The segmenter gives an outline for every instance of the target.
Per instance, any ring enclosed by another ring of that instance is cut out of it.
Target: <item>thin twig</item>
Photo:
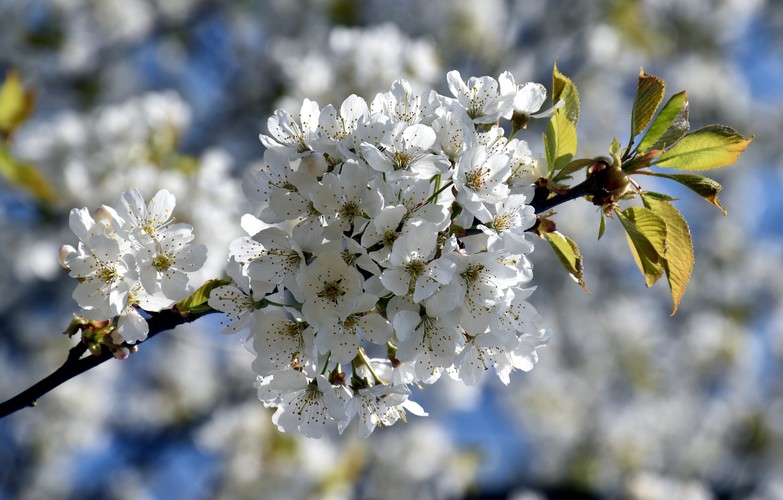
[[[87,352],[87,346],[81,342],[71,349],[65,362],[51,374],[24,391],[0,404],[0,419],[25,408],[35,406],[40,398],[65,382],[113,358],[112,354],[107,349],[103,349],[99,355],[82,356]],[[201,313],[191,313],[184,315],[173,309],[152,313],[148,320],[149,330],[147,340],[162,332],[170,330],[179,325],[191,322],[201,317],[216,311],[209,311]],[[139,345],[145,341],[135,344]]]

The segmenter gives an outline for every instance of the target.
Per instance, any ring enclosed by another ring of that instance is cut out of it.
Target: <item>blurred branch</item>
[[[70,349],[67,359],[59,368],[36,384],[6,401],[0,404],[0,418],[3,418],[24,408],[36,406],[38,399],[67,381],[113,358],[112,353],[105,347],[98,356],[93,355],[82,357],[88,349],[85,343],[81,342]],[[171,309],[153,313],[148,320],[149,329],[148,338],[136,344],[140,344],[162,332],[170,330],[179,325],[189,323],[199,318],[217,311],[211,310],[199,313],[190,313],[183,315],[175,309]],[[126,348],[132,346],[125,344]]]

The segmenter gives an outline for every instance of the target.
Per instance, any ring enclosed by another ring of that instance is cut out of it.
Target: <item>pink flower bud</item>
[[[128,358],[130,354],[130,350],[126,347],[120,347],[112,351],[112,353],[114,358],[121,360],[124,360]]]

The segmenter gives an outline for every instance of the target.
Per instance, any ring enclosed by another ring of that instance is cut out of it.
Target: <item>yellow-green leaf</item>
[[[11,157],[5,148],[0,147],[0,174],[7,179],[9,183],[26,192],[33,196],[38,201],[49,204],[54,203],[56,196],[56,192],[52,185],[42,172],[33,164],[17,160]]]
[[[567,119],[563,110],[560,109],[555,112],[551,118],[544,136],[545,153],[548,166],[548,173],[551,174],[568,166],[575,154],[577,149],[577,138],[575,125]]]
[[[581,158],[583,159],[572,160],[564,167],[558,173],[553,180],[557,182],[558,181],[569,179],[571,174],[594,164],[596,159],[586,158]]]
[[[628,243],[637,266],[643,274],[647,287],[651,286],[662,277],[664,272],[663,263],[666,250],[666,224],[664,220],[649,209],[642,207],[631,207],[623,211],[614,211],[627,233]]]
[[[679,199],[662,193],[651,191],[643,191],[640,193],[643,199],[648,198],[661,201],[675,201]]]
[[[558,231],[543,233],[542,236],[547,239],[559,260],[570,275],[585,291],[589,292],[584,282],[583,270],[583,262],[581,254],[575,242]]]
[[[19,75],[16,71],[11,70],[7,73],[4,81],[0,89],[0,133],[5,134],[11,134],[28,117],[34,106],[35,99],[33,93],[23,88]]]
[[[667,228],[667,251],[663,265],[672,294],[673,304],[672,316],[677,310],[690,278],[694,262],[694,254],[690,230],[684,218],[674,205],[666,201],[644,198],[644,204],[664,220]]]
[[[646,73],[641,69],[640,71],[636,95],[632,112],[632,137],[635,137],[645,129],[652,119],[663,98],[665,91],[665,84],[664,80],[656,76]]]
[[[718,196],[722,188],[721,184],[709,178],[694,174],[666,174],[654,172],[645,172],[646,175],[650,175],[658,177],[667,178],[675,181],[690,189],[718,208],[726,215],[728,213],[721,204],[719,200]]]
[[[672,96],[656,117],[650,127],[641,140],[638,147],[639,151],[644,152],[650,150],[664,149],[672,145],[684,135],[689,129],[689,106],[686,92],[684,91]]]
[[[579,94],[576,86],[571,79],[562,74],[557,67],[556,61],[553,70],[553,88],[552,97],[553,105],[562,99],[564,103],[562,110],[565,114],[566,118],[575,126],[577,125],[580,111]]]
[[[621,144],[619,142],[616,136],[613,139],[612,143],[610,145],[609,150],[610,154],[614,157],[620,155]]]
[[[180,312],[192,312],[196,313],[205,312],[211,309],[208,303],[209,297],[212,290],[220,286],[223,286],[232,283],[228,280],[218,279],[212,279],[205,283],[191,295],[177,303],[175,306]]]
[[[601,212],[600,217],[599,227],[598,234],[598,238],[596,239],[600,240],[604,234],[606,226],[606,219],[603,212]]]
[[[746,149],[754,137],[746,138],[732,129],[722,125],[711,125],[685,135],[674,145],[658,157],[653,163],[658,167],[697,171],[709,170],[733,164]]]

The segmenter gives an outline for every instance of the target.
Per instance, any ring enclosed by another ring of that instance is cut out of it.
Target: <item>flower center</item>
[[[321,292],[317,294],[318,297],[325,298],[334,302],[337,302],[338,299],[346,293],[341,286],[342,279],[337,279],[339,280],[333,281],[325,282]]]
[[[343,260],[347,265],[352,266],[354,265],[357,259],[359,254],[354,254],[349,251],[348,249],[342,251],[341,255]]]
[[[410,275],[413,280],[417,279],[424,274],[425,270],[425,266],[423,262],[419,260],[413,260],[406,265],[405,268],[406,273]]]
[[[152,259],[152,264],[159,272],[163,272],[169,269],[173,263],[173,261],[167,254],[162,253],[157,255]]]
[[[512,218],[512,214],[499,214],[495,216],[492,222],[492,227],[498,231],[502,231],[510,228],[511,227],[510,223]]]
[[[393,156],[394,169],[399,170],[404,169],[408,167],[412,159],[410,155],[400,152],[395,152]]]
[[[107,266],[102,268],[98,273],[101,280],[107,283],[114,283],[119,279],[119,275],[115,268]]]
[[[483,168],[479,168],[472,170],[466,174],[465,187],[474,191],[479,190],[483,186],[484,182],[484,176],[487,172],[487,169]]]
[[[471,265],[460,275],[467,283],[469,285],[473,283],[479,279],[481,272],[484,268],[484,265],[480,264],[475,265]]]
[[[350,316],[344,320],[343,325],[344,326],[346,330],[353,331],[355,327],[358,323],[359,318],[355,315]]]
[[[300,331],[299,325],[295,322],[291,321],[293,322],[288,322],[284,328],[281,332],[285,335],[294,338],[298,338]]]
[[[399,236],[397,232],[392,230],[388,230],[383,234],[382,241],[383,245],[388,248],[392,247],[394,243]]]
[[[338,214],[343,218],[348,220],[352,220],[353,218],[361,215],[361,211],[359,206],[357,202],[353,201],[349,201],[342,205]]]

